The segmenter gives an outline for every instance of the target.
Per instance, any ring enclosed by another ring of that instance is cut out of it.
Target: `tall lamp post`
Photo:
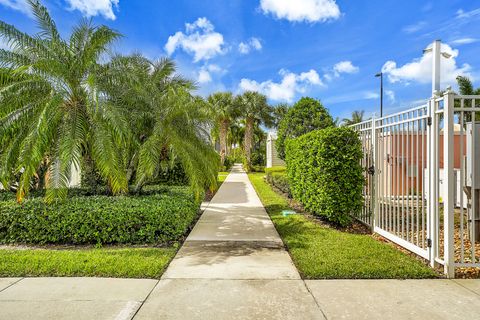
[[[441,56],[447,59],[451,58],[451,54],[441,51],[441,40],[435,40],[432,45],[423,51],[424,53],[431,52],[433,56],[432,61],[432,96],[441,91],[440,90],[440,84],[441,66],[440,68],[441,60]]]
[[[380,77],[380,117],[383,117],[383,72],[382,72],[375,74],[375,77]]]

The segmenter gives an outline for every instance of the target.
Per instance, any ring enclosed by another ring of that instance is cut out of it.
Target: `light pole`
[[[440,86],[441,64],[440,66],[441,56],[447,59],[451,57],[451,54],[441,51],[441,40],[435,40],[432,45],[423,51],[425,53],[432,52],[433,57],[432,58],[432,96],[441,91],[440,90]]]
[[[375,77],[380,77],[380,117],[383,117],[383,72],[382,72],[375,74]]]

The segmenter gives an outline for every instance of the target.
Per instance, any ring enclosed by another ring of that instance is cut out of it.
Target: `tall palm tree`
[[[456,78],[459,88],[460,94],[463,95],[480,95],[480,88],[474,88],[473,85],[472,81],[467,77],[463,76],[459,76]],[[469,122],[470,122],[472,118],[472,114],[467,112],[464,117],[464,121]],[[464,102],[464,107],[471,107],[472,105],[472,100],[468,99],[467,98]],[[476,122],[480,120],[480,116],[478,113],[475,118],[476,118]],[[456,107],[460,107],[460,101],[456,101]],[[459,120],[460,122],[460,117]]]
[[[459,88],[460,94],[463,95],[480,95],[480,88],[476,88],[475,90],[471,81],[468,77],[463,76],[459,76],[456,78]]]
[[[210,112],[213,119],[215,119],[215,124],[218,130],[218,133],[220,145],[220,151],[221,165],[223,165],[226,156],[228,151],[227,148],[227,139],[229,127],[232,122],[239,116],[238,108],[235,102],[235,98],[231,92],[219,92],[211,95],[207,99]]]
[[[365,111],[363,110],[359,111],[353,111],[350,119],[346,118],[343,119],[343,124],[347,126],[356,124],[364,121],[364,115]]]
[[[273,126],[272,108],[268,105],[266,96],[257,92],[248,91],[237,98],[237,102],[245,119],[244,151],[245,155],[247,169],[251,169],[251,156],[254,128],[254,124],[263,124],[268,127]]]
[[[127,160],[128,167],[135,171],[134,178],[135,187],[138,191],[149,181],[156,177],[162,170],[173,166],[177,160],[181,163],[192,187],[199,194],[207,187],[215,187],[218,164],[218,156],[210,142],[208,130],[211,124],[210,117],[206,103],[202,98],[193,96],[190,91],[195,88],[191,82],[175,74],[176,66],[170,59],[163,59],[153,62],[139,55],[124,57],[115,57],[107,67],[107,72],[114,73],[119,80],[114,83],[105,83],[106,91],[111,93],[113,103],[123,106],[128,114],[128,121],[134,124],[138,130],[129,143],[130,156]]]
[[[69,39],[65,40],[61,38],[56,26],[45,7],[37,0],[27,0],[35,17],[40,32],[33,36],[20,31],[12,25],[0,21],[0,36],[9,44],[10,50],[0,49],[0,104],[0,136],[2,136],[1,179],[4,185],[12,184],[15,176],[20,176],[17,191],[17,199],[20,203],[29,191],[31,181],[42,163],[47,167],[45,178],[47,191],[47,200],[66,196],[72,166],[77,168],[81,166],[83,156],[91,158],[113,193],[119,193],[127,190],[127,183],[118,146],[122,144],[127,134],[116,106],[108,103],[98,87],[99,59],[106,54],[109,47],[121,35],[105,26],[94,27],[89,21],[83,21],[74,28]]]
[[[278,129],[279,125],[281,121],[286,115],[287,114],[290,107],[288,104],[284,103],[280,103],[273,108],[273,113],[274,121],[273,126]]]

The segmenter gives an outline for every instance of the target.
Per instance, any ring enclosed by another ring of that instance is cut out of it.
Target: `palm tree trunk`
[[[223,167],[224,163],[226,154],[227,150],[226,151],[227,141],[227,136],[229,124],[229,121],[226,119],[221,120],[219,136],[220,144],[220,150],[221,164]]]
[[[247,170],[251,170],[251,153],[253,137],[253,128],[254,122],[252,118],[248,117],[246,119],[245,132],[244,143],[244,147],[246,162]]]

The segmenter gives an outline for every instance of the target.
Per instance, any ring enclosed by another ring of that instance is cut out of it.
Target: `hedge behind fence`
[[[294,198],[301,202],[307,210],[317,215],[322,216],[334,223],[345,226],[351,222],[351,214],[361,210],[363,200],[362,195],[362,188],[364,181],[360,164],[362,153],[361,143],[356,132],[346,127],[317,130],[287,142],[286,154],[287,170],[291,192]]]

